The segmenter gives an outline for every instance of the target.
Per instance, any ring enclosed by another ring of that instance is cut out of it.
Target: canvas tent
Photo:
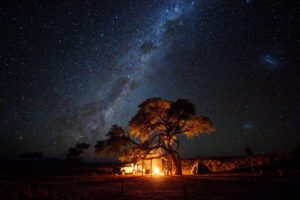
[[[205,164],[200,161],[197,161],[193,166],[191,172],[191,174],[204,174],[213,172],[205,165]]]

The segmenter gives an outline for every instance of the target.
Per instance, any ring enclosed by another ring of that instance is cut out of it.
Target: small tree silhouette
[[[75,147],[73,147],[69,148],[66,156],[67,158],[67,160],[72,161],[80,161],[81,159],[80,155],[87,149],[91,146],[90,145],[86,143],[77,143]]]
[[[248,157],[249,156],[253,156],[254,154],[250,147],[247,147],[246,146],[245,151]]]

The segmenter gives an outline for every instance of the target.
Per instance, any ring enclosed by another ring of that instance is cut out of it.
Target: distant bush
[[[42,152],[27,152],[22,154],[21,155],[20,153],[19,158],[26,160],[41,160],[45,157],[44,156]]]
[[[260,168],[277,168],[275,167],[285,168],[289,167],[288,165],[295,162],[300,162],[299,156],[293,152],[284,152],[280,153],[268,154],[239,157],[230,157],[208,158],[203,158],[184,160],[182,162],[183,169],[187,170],[191,170],[193,165],[197,162],[200,162],[209,168],[213,172],[224,172],[249,170]]]

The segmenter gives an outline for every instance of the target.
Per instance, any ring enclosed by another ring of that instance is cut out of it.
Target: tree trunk
[[[175,152],[170,152],[171,159],[173,163],[173,164],[175,167],[175,175],[182,175],[181,162],[179,155],[174,153]]]
[[[179,175],[182,175],[181,160],[179,153],[177,153],[178,166],[179,170]]]

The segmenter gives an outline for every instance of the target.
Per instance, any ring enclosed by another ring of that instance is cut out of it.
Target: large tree
[[[96,153],[108,153],[118,155],[120,160],[133,162],[139,159],[143,159],[151,153],[158,152],[162,155],[169,155],[175,167],[175,174],[180,175],[182,174],[181,167],[181,160],[178,151],[180,145],[179,136],[184,134],[188,137],[194,137],[204,133],[209,133],[213,131],[211,121],[207,118],[196,114],[194,105],[187,100],[183,99],[179,99],[174,102],[158,98],[153,98],[145,100],[139,107],[139,110],[129,123],[129,132],[114,124],[107,135],[107,140],[98,141],[95,147]]]
[[[192,103],[185,99],[179,99],[174,102],[158,98],[152,98],[146,100],[139,106],[139,110],[129,123],[129,131],[132,136],[138,138],[143,142],[149,141],[151,149],[162,149],[169,155],[175,167],[175,174],[180,175],[182,174],[180,156],[178,151],[180,144],[179,136],[184,135],[191,138],[204,133],[209,133],[214,130],[210,119],[196,114],[195,107]]]

